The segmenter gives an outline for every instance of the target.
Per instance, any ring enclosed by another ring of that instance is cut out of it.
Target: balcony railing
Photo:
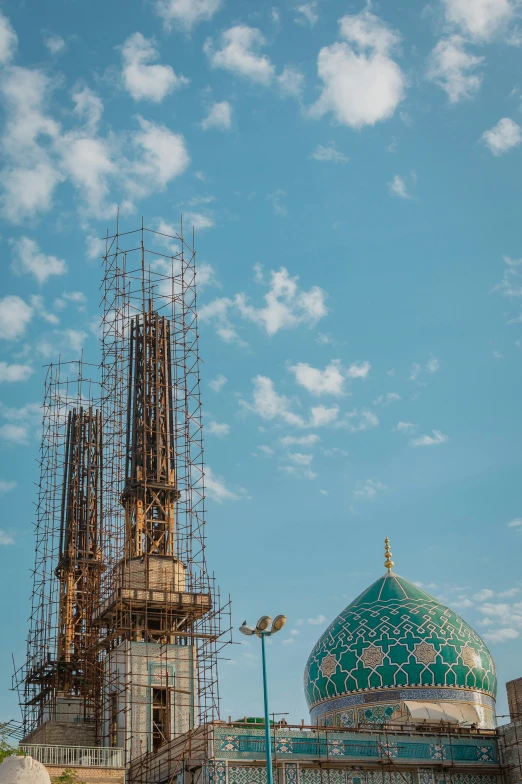
[[[53,765],[67,767],[72,766],[124,768],[124,750],[120,748],[86,747],[47,745],[20,744],[20,750],[45,765]]]

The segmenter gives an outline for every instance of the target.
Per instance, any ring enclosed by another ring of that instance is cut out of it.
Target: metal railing
[[[47,745],[20,744],[19,747],[22,752],[45,765],[68,766],[105,767],[124,768],[124,750],[120,748],[86,747]]]

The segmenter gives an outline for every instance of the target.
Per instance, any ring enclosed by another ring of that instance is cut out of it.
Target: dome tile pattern
[[[485,643],[461,617],[419,588],[401,577],[389,571],[359,596],[333,621],[312,650],[305,671],[305,691],[309,708],[334,700],[344,696],[391,689],[448,689],[448,698],[454,700],[455,690],[465,690],[486,695],[494,700],[496,693],[496,674],[493,660]]]

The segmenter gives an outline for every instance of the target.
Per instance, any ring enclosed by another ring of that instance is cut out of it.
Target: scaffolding
[[[205,555],[205,499],[197,317],[195,252],[180,232],[169,236],[144,227],[107,237],[104,260],[101,375],[104,431],[104,511],[103,564],[98,608],[93,619],[99,630],[99,674],[101,693],[97,708],[97,733],[103,745],[123,745],[129,762],[137,754],[156,750],[178,734],[219,718],[218,657],[229,630],[229,601],[222,605],[214,576],[208,572]]]
[[[195,252],[180,232],[167,235],[144,227],[107,236],[103,263],[100,365],[92,369],[96,381],[85,381],[82,362],[51,364],[46,379],[37,510],[34,581],[27,662],[15,675],[23,714],[23,733],[27,742],[122,748],[127,765],[134,757],[158,750],[181,734],[219,719],[218,660],[222,649],[230,640],[230,600],[222,603],[214,576],[208,571],[205,554],[205,497],[197,319]]]
[[[96,383],[85,376],[85,370],[97,371],[81,361],[64,362],[59,361],[47,367],[42,410],[42,436],[39,459],[40,475],[37,492],[35,534],[35,558],[26,662],[14,675],[22,711],[22,730],[25,738],[50,718],[88,722],[92,719],[95,699],[95,662],[91,653],[94,640],[91,619],[101,568],[100,526],[101,508],[101,418],[99,407],[99,389]]]

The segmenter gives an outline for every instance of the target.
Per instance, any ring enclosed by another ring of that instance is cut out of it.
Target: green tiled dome
[[[343,705],[368,703],[380,698],[371,692],[385,691],[393,699],[469,699],[492,705],[496,694],[496,679],[494,663],[486,644],[463,619],[443,604],[403,578],[389,571],[353,601],[329,626],[312,650],[305,671],[305,691],[308,704],[313,717]],[[347,697],[359,694],[363,697]]]

